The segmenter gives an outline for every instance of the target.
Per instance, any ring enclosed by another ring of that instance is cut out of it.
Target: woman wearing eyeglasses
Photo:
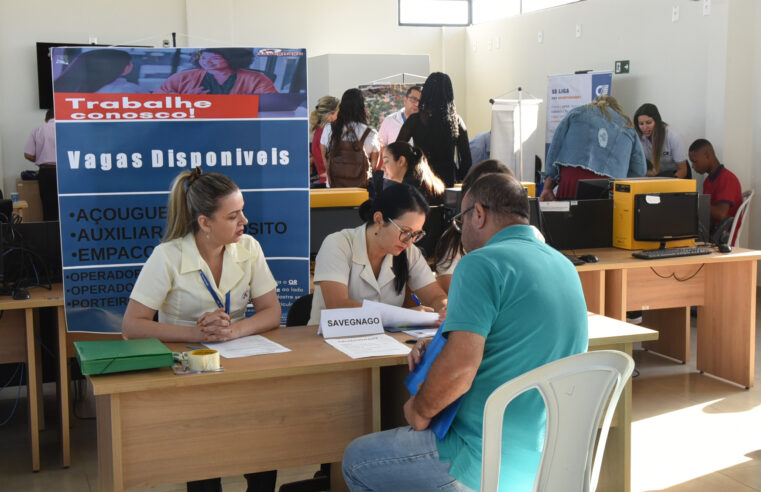
[[[393,183],[378,194],[372,202],[367,202],[360,208],[360,215],[366,223],[360,227],[339,231],[326,237],[316,257],[314,273],[314,294],[309,325],[319,324],[321,309],[360,307],[364,299],[400,306],[404,303],[407,286],[423,303],[416,309],[439,312],[444,317],[446,306],[446,295],[436,281],[420,250],[413,244],[424,237],[423,227],[429,207],[420,192],[408,185]]]

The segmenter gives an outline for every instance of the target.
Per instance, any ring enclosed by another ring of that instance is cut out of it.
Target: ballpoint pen
[[[421,306],[422,304],[418,297],[413,293],[411,293],[411,297],[417,306]]]

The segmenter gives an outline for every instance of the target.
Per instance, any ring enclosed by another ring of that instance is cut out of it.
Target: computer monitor
[[[693,192],[685,192],[683,193],[661,193],[639,194],[634,197],[634,229],[633,233],[635,241],[647,241],[660,242],[662,248],[669,241],[694,238],[698,237],[698,194]]]
[[[595,199],[605,199],[609,198],[610,190],[610,180],[606,179],[582,179],[577,182],[576,195],[576,200]]]

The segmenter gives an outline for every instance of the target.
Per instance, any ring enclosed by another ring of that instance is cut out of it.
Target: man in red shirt
[[[710,142],[705,139],[697,139],[689,148],[689,158],[695,171],[702,174],[707,173],[707,178],[703,184],[703,193],[711,195],[711,217],[714,228],[728,217],[734,217],[743,200],[741,185],[736,175],[727,169],[720,163]]]

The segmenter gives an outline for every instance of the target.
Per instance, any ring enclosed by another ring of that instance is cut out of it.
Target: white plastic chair
[[[501,457],[503,421],[506,407],[514,398],[528,390],[538,389],[547,407],[547,428],[542,456],[533,490],[544,492],[562,491],[567,492],[596,490],[609,427],[619,398],[634,368],[634,362],[630,356],[622,352],[611,350],[601,350],[579,354],[555,361],[535,369],[504,384],[495,390],[486,401],[484,413],[482,459],[481,491],[498,491]],[[604,416],[597,444],[598,453],[594,452],[598,428],[604,411]]]
[[[742,193],[743,201],[736,213],[729,233],[730,244],[733,248],[737,246],[742,229],[746,221],[744,219],[754,192],[754,190],[747,190]],[[741,224],[737,227],[738,222]]]

